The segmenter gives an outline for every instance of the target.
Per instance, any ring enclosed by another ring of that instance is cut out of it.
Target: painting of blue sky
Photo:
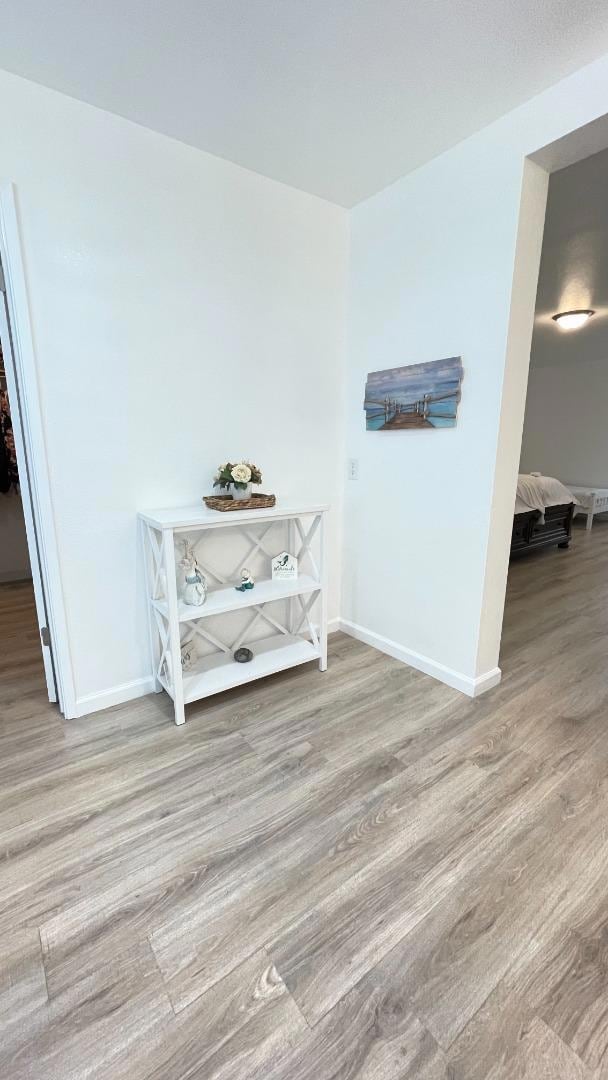
[[[397,430],[448,427],[455,427],[458,404],[460,400],[463,372],[461,356],[368,373],[364,404],[367,430]]]

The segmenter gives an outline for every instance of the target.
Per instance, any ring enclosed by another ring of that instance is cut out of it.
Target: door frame
[[[493,492],[486,557],[485,577],[478,642],[478,670],[483,672],[499,661],[502,639],[514,505],[522,442],[537,291],[545,223],[549,180],[551,174],[608,148],[608,113],[602,113],[594,119],[570,130],[549,143],[532,149],[522,158],[522,182],[510,299],[510,311],[498,430]]]
[[[44,430],[25,276],[14,186],[9,182],[0,182],[0,262],[4,275],[8,316],[14,381],[18,399],[13,420],[19,468],[24,470],[25,482],[22,486],[28,543],[39,624],[48,626],[51,640],[53,666],[59,706],[66,718],[75,717],[75,691],[57,546]],[[48,682],[48,649],[45,661]],[[49,682],[49,695],[52,700],[52,688]]]

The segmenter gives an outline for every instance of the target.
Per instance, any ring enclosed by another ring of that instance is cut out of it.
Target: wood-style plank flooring
[[[590,535],[577,526],[572,550],[541,552],[511,567],[500,686],[475,702],[341,634],[332,636],[330,667],[324,676],[311,664],[189,708],[187,725],[177,729],[166,697],[155,696],[66,724],[46,702],[30,588],[22,585],[0,587],[0,1077],[4,1080],[250,1080],[397,1080],[606,1080],[608,1068],[608,524],[597,520]]]

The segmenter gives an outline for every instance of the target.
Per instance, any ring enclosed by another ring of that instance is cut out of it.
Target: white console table
[[[176,724],[185,723],[185,704],[265,676],[318,658],[321,672],[327,668],[327,600],[326,505],[299,506],[224,512],[195,507],[140,512],[149,612],[150,646],[156,692],[164,690],[173,698]],[[207,579],[207,600],[201,608],[188,605],[180,598],[178,565],[182,552],[175,547],[184,538],[192,543],[199,566]],[[219,529],[223,538],[238,537],[239,560],[228,572],[212,568],[206,549],[212,533],[216,536]],[[298,578],[287,581],[271,580],[270,559],[284,549],[298,557]],[[223,620],[225,641],[209,622],[211,617],[246,611],[249,616],[235,635],[225,629],[231,621]],[[204,643],[205,654],[198,658],[191,669],[182,671],[181,642],[192,639]],[[253,589],[243,592],[236,591],[242,567],[260,564],[262,569]],[[264,545],[268,532],[278,523],[283,523],[282,544],[269,551]],[[254,652],[253,660],[241,664],[233,659],[234,651],[244,644]],[[266,604],[285,600],[286,619],[266,611]],[[258,637],[262,625],[273,631],[269,636]]]

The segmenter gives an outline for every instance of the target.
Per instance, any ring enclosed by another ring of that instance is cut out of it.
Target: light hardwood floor
[[[608,1065],[608,524],[596,522],[590,535],[577,527],[573,550],[544,552],[515,564],[510,575],[500,686],[475,702],[341,634],[332,636],[330,670],[322,676],[313,664],[191,707],[184,729],[174,727],[168,700],[156,696],[65,724],[46,703],[29,587],[0,588],[0,810],[3,857],[0,866],[0,1076],[5,1080],[193,1080],[321,1080],[357,1078],[368,1080],[606,1080]]]

